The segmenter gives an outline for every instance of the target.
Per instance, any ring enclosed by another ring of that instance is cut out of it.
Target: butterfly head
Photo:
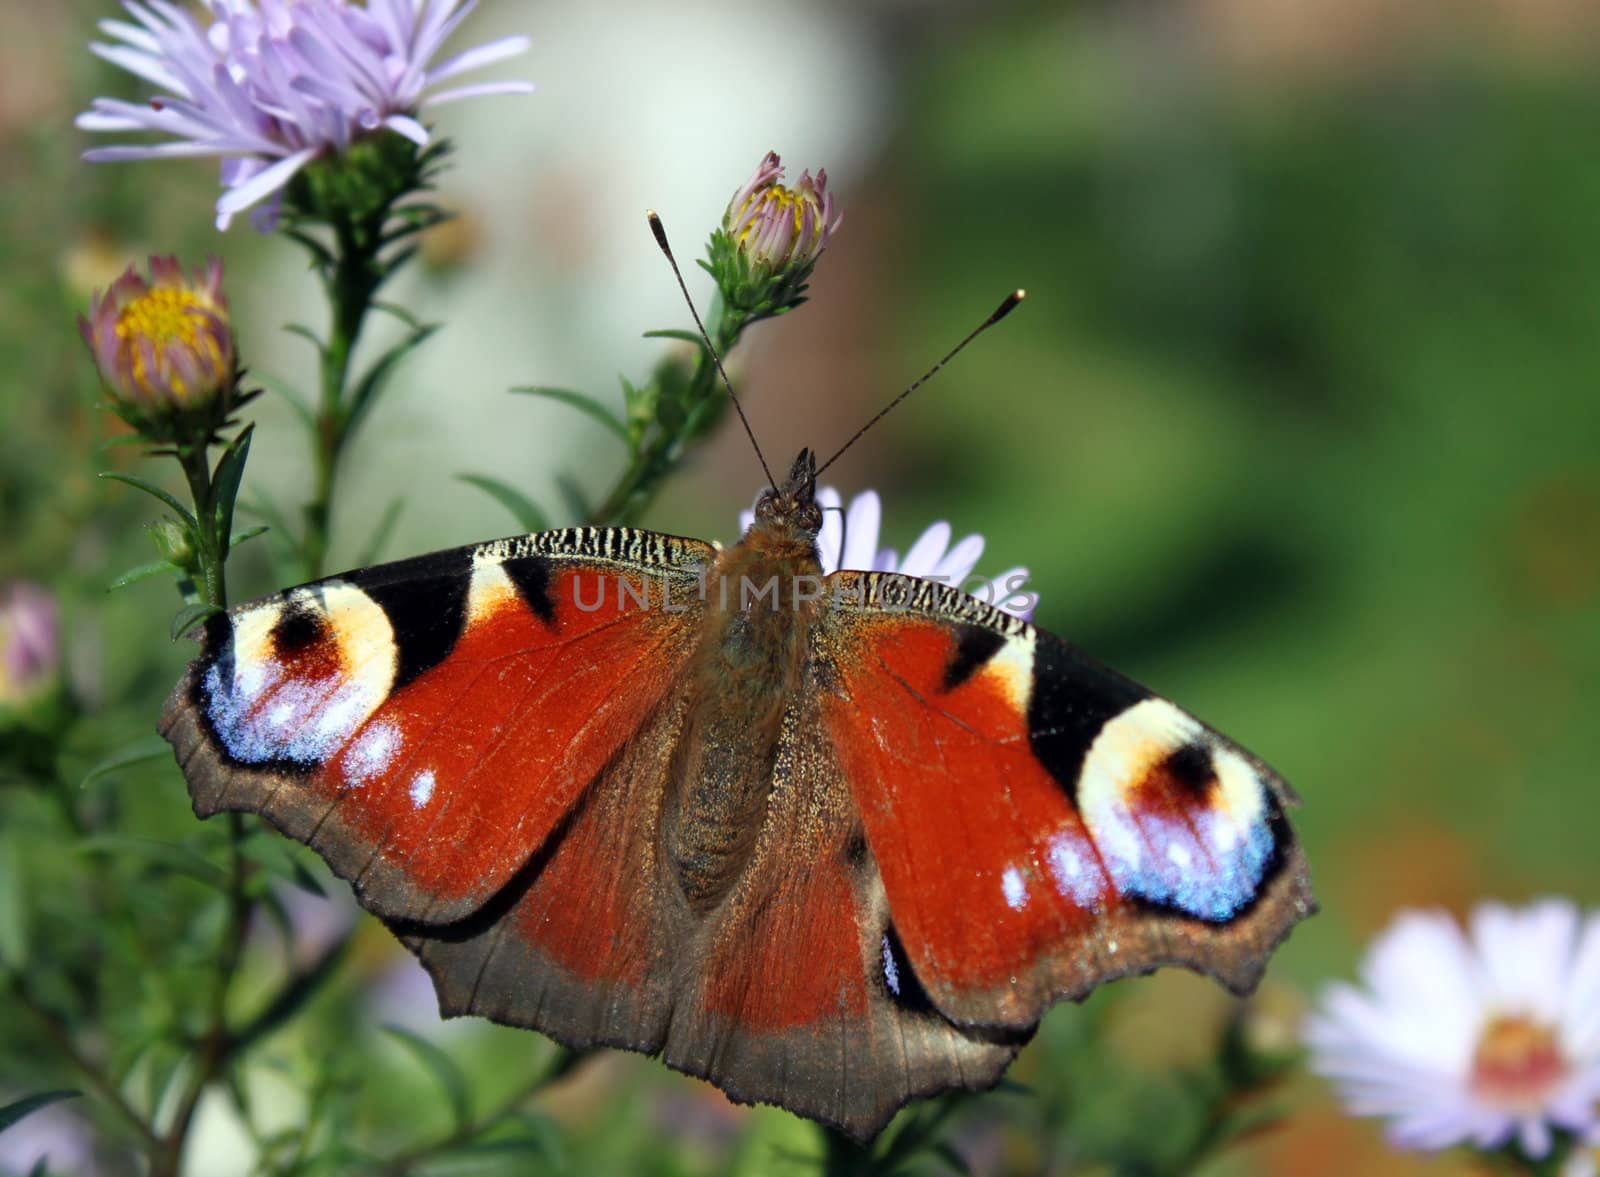
[[[756,526],[770,530],[787,529],[802,533],[809,539],[814,538],[822,526],[822,509],[816,502],[816,459],[813,451],[803,448],[793,463],[789,476],[782,486],[770,488],[761,495],[755,506]]]

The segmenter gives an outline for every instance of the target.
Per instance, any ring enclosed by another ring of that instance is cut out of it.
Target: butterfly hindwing
[[[893,929],[935,1007],[959,1024],[1027,1028],[1056,999],[1080,997],[1104,980],[1170,963],[1207,971],[1238,992],[1254,986],[1270,950],[1313,907],[1304,862],[1282,815],[1293,796],[1273,772],[1222,735],[1044,631],[940,585],[879,574],[840,573],[818,639],[837,680],[825,696],[824,717],[884,882]]]
[[[697,542],[633,531],[581,529],[496,541],[334,577],[237,607],[207,627],[203,653],[170,699],[162,722],[189,779],[197,814],[253,810],[318,851],[337,874],[352,881],[364,905],[384,918],[435,923],[458,921],[482,906],[515,876],[670,686],[691,652],[697,627],[694,585],[715,549]],[[684,603],[669,611],[619,587],[625,582],[658,594],[669,584]]]

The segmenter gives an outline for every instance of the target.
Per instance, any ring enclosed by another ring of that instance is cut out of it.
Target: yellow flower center
[[[200,391],[186,387],[182,378],[166,360],[166,347],[173,344],[194,354],[201,369],[218,381],[222,378],[225,359],[213,333],[204,329],[217,309],[212,301],[184,288],[158,287],[149,290],[130,302],[120,313],[114,330],[127,349],[133,382],[139,389],[149,391],[153,377],[158,379],[180,397]],[[148,340],[154,347],[158,372],[152,373],[146,366],[145,349],[136,345],[142,340]]]
[[[1483,1028],[1472,1060],[1471,1087],[1479,1097],[1502,1108],[1523,1113],[1536,1111],[1568,1075],[1568,1066],[1551,1029],[1521,1016],[1499,1015],[1490,1019]]]
[[[754,232],[765,230],[773,217],[788,216],[793,222],[793,241],[799,243],[801,249],[809,249],[820,238],[823,228],[819,217],[814,225],[810,241],[800,242],[804,222],[803,215],[808,198],[781,185],[774,185],[752,196],[756,212],[739,234],[738,240],[741,245],[748,245]],[[748,200],[745,209],[751,206]]]

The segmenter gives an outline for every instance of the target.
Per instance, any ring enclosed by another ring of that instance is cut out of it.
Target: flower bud
[[[154,440],[175,440],[174,423],[180,417],[205,421],[208,430],[226,418],[235,380],[235,353],[226,297],[221,293],[222,264],[214,259],[189,279],[174,258],[151,257],[149,283],[131,266],[108,290],[93,297],[89,316],[78,322],[118,414]]]
[[[826,193],[826,172],[820,168],[815,180],[805,171],[793,190],[780,184],[784,169],[776,152],[768,153],[748,184],[733,196],[724,217],[724,227],[740,248],[756,265],[775,269],[815,263],[838,221],[833,215],[833,197]]]
[[[731,198],[720,227],[712,237],[707,265],[728,304],[757,318],[778,314],[800,304],[813,267],[843,217],[835,214],[833,196],[826,191],[826,171],[819,169],[814,179],[805,171],[792,189],[781,184],[784,170],[777,152],[768,152],[747,184]]]

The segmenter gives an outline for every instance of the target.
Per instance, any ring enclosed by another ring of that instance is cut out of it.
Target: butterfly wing
[[[1314,908],[1304,859],[1283,813],[1295,801],[1286,784],[1259,760],[1209,727],[1052,635],[945,586],[883,574],[843,572],[830,579],[831,601],[818,632],[819,655],[833,677],[822,697],[822,715],[883,882],[889,925],[935,1009],[959,1025],[1028,1030],[1052,1001],[1081,997],[1106,979],[1176,963],[1211,974],[1238,993],[1255,986],[1271,949]]]
[[[696,585],[716,549],[695,541],[623,529],[576,529],[492,542],[345,574],[239,606],[207,627],[202,653],[168,701],[161,729],[175,747],[200,817],[226,810],[257,812],[319,852],[373,912],[388,919],[445,925],[471,916],[512,881],[669,691],[691,655],[701,608]]]

